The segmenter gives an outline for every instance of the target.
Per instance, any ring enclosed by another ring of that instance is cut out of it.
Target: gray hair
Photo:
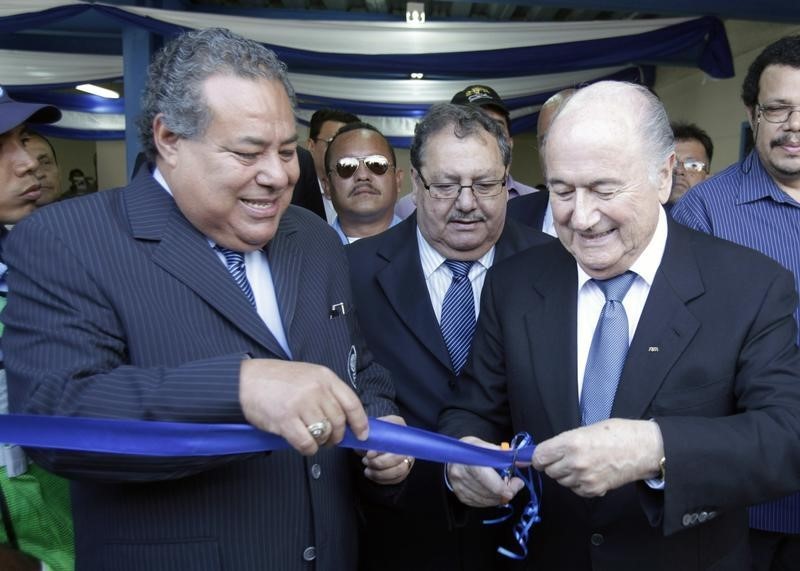
[[[434,104],[416,126],[414,137],[410,150],[410,163],[419,172],[422,165],[427,141],[432,136],[451,126],[456,137],[460,139],[480,134],[480,130],[485,130],[496,139],[505,168],[511,163],[511,149],[509,140],[501,126],[494,120],[478,108],[448,103]]]
[[[141,116],[138,121],[141,144],[149,162],[154,162],[158,154],[153,138],[153,121],[159,113],[163,115],[164,123],[169,130],[183,138],[190,139],[204,134],[212,118],[203,94],[203,82],[214,74],[227,74],[244,78],[276,80],[282,82],[290,99],[294,105],[294,90],[289,82],[286,67],[271,50],[258,43],[221,28],[210,28],[184,33],[167,43],[154,59],[148,70],[148,76],[143,95]]]
[[[627,105],[632,101],[640,104],[627,107],[633,121],[635,130],[641,138],[643,153],[649,163],[649,176],[652,182],[656,183],[658,179],[658,172],[669,155],[674,152],[674,136],[666,110],[658,97],[645,86],[628,82],[614,81],[602,81],[580,89],[558,109],[553,120],[573,109],[579,108],[587,102],[602,98],[608,101],[616,101],[620,105]],[[631,144],[638,144],[632,140]]]

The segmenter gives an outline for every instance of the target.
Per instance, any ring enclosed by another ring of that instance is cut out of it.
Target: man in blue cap
[[[0,450],[0,509],[2,517],[0,528],[0,569],[11,571],[49,569],[56,571],[73,569],[72,525],[69,508],[68,488],[66,482],[29,463],[22,449],[15,445],[1,445]],[[2,259],[2,244],[8,232],[6,225],[15,224],[33,212],[42,194],[41,185],[35,174],[38,163],[26,147],[31,137],[26,125],[52,123],[60,119],[62,113],[54,106],[19,102],[12,99],[4,88],[0,86],[0,308],[5,306],[8,289],[6,281],[7,268]],[[0,351],[0,414],[8,413],[6,379]]]

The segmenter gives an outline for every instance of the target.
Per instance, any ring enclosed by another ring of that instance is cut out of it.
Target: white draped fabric
[[[429,22],[415,26],[395,21],[328,21],[278,18],[272,19],[169,10],[142,7],[112,5],[117,9],[141,16],[148,16],[160,21],[191,28],[224,27],[265,44],[325,53],[375,55],[386,54],[425,54],[463,52],[539,46],[569,42],[601,39],[639,34],[687,21],[692,18],[573,22]],[[0,6],[0,18],[58,7],[88,3],[76,1],[67,2],[54,0],[4,0]]]

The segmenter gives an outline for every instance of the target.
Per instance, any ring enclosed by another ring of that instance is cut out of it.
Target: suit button
[[[686,527],[690,526],[692,522],[690,514],[684,514],[682,518],[682,524],[685,528]]]
[[[599,533],[595,533],[590,536],[590,541],[593,546],[599,546],[603,544],[604,542],[604,536]]]
[[[316,556],[316,551],[314,546],[310,546],[303,550],[303,559],[306,561],[311,561],[315,560]]]
[[[322,471],[321,466],[318,464],[313,464],[311,467],[311,475],[314,480],[318,480],[320,478]]]

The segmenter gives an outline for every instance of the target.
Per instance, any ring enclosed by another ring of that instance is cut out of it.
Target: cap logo
[[[475,86],[470,88],[465,91],[465,96],[471,100],[475,98],[486,97],[491,97],[491,96],[486,88],[482,86]]]

